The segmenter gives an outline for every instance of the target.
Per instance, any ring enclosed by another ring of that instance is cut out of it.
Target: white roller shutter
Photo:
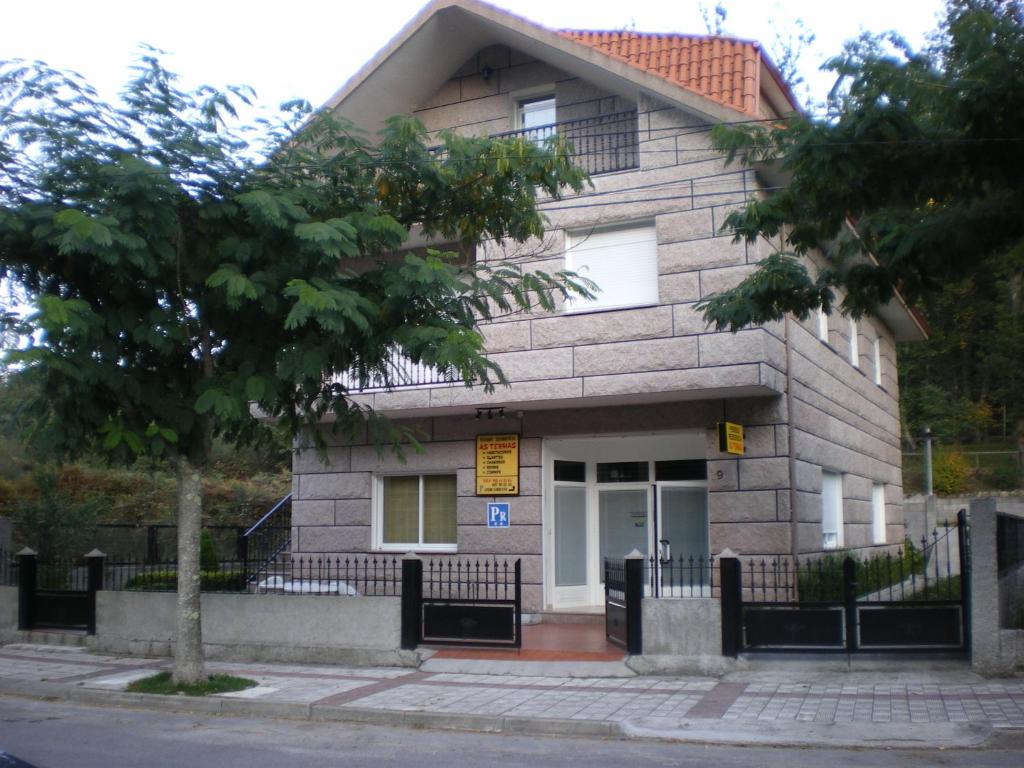
[[[566,268],[596,283],[599,289],[596,299],[589,301],[578,299],[567,303],[566,311],[575,312],[652,305],[658,303],[657,241],[653,224],[639,226],[567,234],[568,252],[566,258]]]

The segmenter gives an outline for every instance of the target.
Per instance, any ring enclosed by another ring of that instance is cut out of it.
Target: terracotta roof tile
[[[756,42],[717,36],[641,33],[629,31],[606,31],[560,30],[561,36],[589,46],[631,65],[657,75],[701,95],[746,114],[757,114],[759,94],[758,78],[761,59],[760,47]]]

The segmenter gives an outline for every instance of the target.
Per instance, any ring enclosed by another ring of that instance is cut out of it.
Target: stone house
[[[896,342],[923,338],[924,328],[898,299],[858,322],[836,315],[785,321],[732,334],[708,331],[694,303],[739,281],[773,246],[736,244],[720,228],[728,210],[784,181],[725,162],[709,145],[709,128],[718,123],[778,118],[798,108],[786,84],[756,42],[695,35],[550,30],[474,0],[435,0],[329,101],[329,107],[372,132],[391,114],[412,113],[430,129],[494,135],[516,132],[538,140],[553,130],[570,136],[594,187],[560,201],[540,201],[550,224],[543,240],[507,253],[489,242],[477,246],[477,259],[511,258],[550,269],[564,265],[592,278],[602,290],[594,302],[572,302],[554,312],[505,316],[483,327],[489,352],[512,384],[491,393],[412,368],[404,387],[363,391],[358,397],[390,417],[418,426],[425,450],[400,461],[365,441],[333,442],[324,463],[313,450],[298,450],[294,459],[292,552],[308,554],[421,552],[522,558],[524,612],[597,612],[603,608],[602,558],[630,551],[700,557],[728,548],[744,555],[794,554],[895,544],[904,539]],[[514,495],[477,495],[477,436],[513,435],[518,451]],[[740,424],[746,433],[742,455],[719,451],[720,422]]]

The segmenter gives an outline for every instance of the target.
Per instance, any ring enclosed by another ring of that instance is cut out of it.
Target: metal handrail
[[[243,537],[248,537],[258,529],[284,505],[292,499],[292,493],[289,493],[280,500],[266,513],[255,523],[243,533]]]

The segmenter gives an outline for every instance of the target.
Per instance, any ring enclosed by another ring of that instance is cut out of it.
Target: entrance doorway
[[[545,602],[549,610],[600,611],[604,606],[603,563],[605,558],[620,559],[635,549],[648,558],[654,555],[655,579],[661,580],[660,562],[682,557],[706,558],[709,550],[706,467],[703,431],[666,435],[578,438],[545,441]]]

